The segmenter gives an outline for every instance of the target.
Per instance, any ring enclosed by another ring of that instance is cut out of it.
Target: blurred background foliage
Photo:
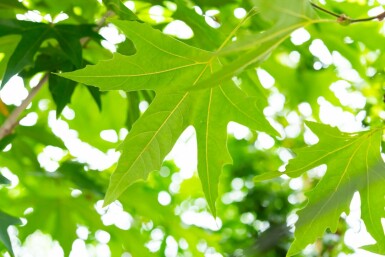
[[[383,103],[385,55],[383,49],[385,42],[383,23],[374,21],[344,27],[335,23],[320,24],[297,30],[258,68],[253,68],[234,79],[251,95],[264,95],[267,100],[260,103],[266,115],[283,136],[278,139],[231,124],[228,145],[234,161],[234,166],[227,166],[221,177],[220,198],[217,202],[218,214],[216,220],[210,215],[197,174],[189,171],[195,169],[172,160],[166,161],[160,172],[153,172],[148,181],[135,183],[116,203],[102,209],[102,200],[117,158],[116,148],[154,97],[153,91],[100,93],[96,88],[79,85],[51,74],[48,80],[48,86],[44,86],[23,113],[20,125],[0,142],[0,255],[9,256],[12,252],[10,236],[16,256],[240,256],[284,256],[292,240],[293,226],[296,219],[295,211],[303,206],[305,199],[304,193],[315,186],[322,173],[322,168],[299,179],[282,178],[255,184],[252,177],[265,172],[281,169],[293,155],[291,149],[315,143],[316,139],[303,125],[304,120],[315,120],[338,127],[345,131],[353,131],[382,122],[385,115]],[[135,46],[108,23],[108,18],[116,18],[143,21],[191,45],[208,50],[215,50],[252,7],[261,3],[257,0],[176,0],[172,1],[68,0],[64,1],[44,0],[0,0],[0,75],[3,87],[0,93],[0,125],[47,73],[72,70],[110,58],[115,51],[127,55],[135,54]],[[340,227],[336,234],[325,233],[325,237],[303,251],[303,256],[337,256],[341,253],[351,254],[353,250],[343,237],[347,230],[358,230],[346,215],[341,218]],[[326,0],[317,4],[336,13],[345,13],[355,18],[365,17],[381,10],[384,2],[379,0],[341,1]],[[261,12],[243,24],[237,35],[241,37],[262,32],[272,25],[275,20]],[[192,133],[184,142],[195,141]],[[252,87],[242,81],[252,81]],[[323,13],[317,11],[318,15],[328,17]],[[187,149],[183,155],[190,155]]]

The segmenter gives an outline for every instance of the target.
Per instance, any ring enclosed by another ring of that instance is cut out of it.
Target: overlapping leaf
[[[381,223],[381,219],[385,214],[384,208],[385,202],[385,190],[384,186],[385,180],[385,165],[381,157],[380,148],[382,133],[382,127],[368,131],[357,133],[342,133],[338,129],[315,123],[307,122],[308,127],[320,138],[318,144],[296,151],[297,157],[289,162],[285,174],[291,177],[297,177],[308,170],[323,164],[327,164],[327,172],[314,189],[307,195],[309,200],[305,208],[299,211],[299,219],[296,224],[295,237],[296,238],[289,251],[288,256],[296,255],[309,244],[314,242],[317,238],[322,236],[328,227],[332,232],[336,231],[341,212],[349,213],[349,206],[354,193],[359,191],[361,199],[362,218],[369,232],[378,243],[367,248],[374,252],[381,254],[385,254],[385,236]],[[279,172],[270,173],[271,178],[283,174]],[[262,176],[258,179],[268,178],[266,176]]]

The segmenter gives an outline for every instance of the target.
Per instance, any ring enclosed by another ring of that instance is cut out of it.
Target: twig
[[[23,111],[27,108],[32,101],[36,94],[37,94],[48,79],[50,73],[46,73],[39,82],[36,87],[32,88],[29,93],[26,99],[24,99],[20,106],[19,106],[12,111],[12,112],[7,118],[3,124],[0,128],[0,140],[12,132],[15,127],[19,124],[19,117]]]
[[[12,133],[14,129],[19,123],[19,117],[21,114],[28,106],[32,101],[36,94],[38,93],[49,77],[49,73],[45,73],[44,75],[37,85],[37,86],[31,89],[26,99],[15,109],[12,112],[7,118],[0,128],[0,140],[6,136]],[[97,24],[95,31],[99,31],[102,26],[104,25],[108,17],[112,16],[114,13],[108,10],[99,21]],[[87,37],[82,39],[81,38],[81,43],[82,47],[86,47],[86,45],[90,42],[91,38]]]
[[[381,14],[374,16],[364,18],[356,19],[351,18],[348,16],[344,14],[338,14],[324,8],[312,2],[309,3],[315,8],[332,16],[336,17],[338,22],[342,24],[347,25],[353,23],[364,22],[373,20],[377,19],[380,21],[382,21],[385,17],[385,12],[382,12]]]

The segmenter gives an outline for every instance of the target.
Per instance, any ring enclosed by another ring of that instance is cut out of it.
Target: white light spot
[[[67,119],[68,120],[73,120],[75,118],[75,114],[74,110],[71,109],[67,106],[63,109],[62,113],[63,117]]]
[[[170,204],[171,202],[171,197],[169,193],[165,191],[161,191],[160,193],[159,191],[158,197],[158,201],[161,205],[166,206]]]
[[[275,114],[276,113],[280,112],[283,110],[285,101],[285,96],[282,94],[278,92],[274,92],[276,93],[272,93],[268,98],[269,106]]]
[[[36,112],[31,112],[29,113],[25,116],[25,117],[20,120],[19,124],[23,126],[34,126],[36,123],[38,119],[38,116]]]
[[[103,244],[107,244],[110,240],[110,234],[108,232],[101,230],[97,230],[95,234],[95,239],[96,237],[97,241]]]
[[[120,34],[116,27],[111,24],[110,24],[106,27],[102,27],[99,32],[99,33],[106,39],[101,42],[104,47],[108,49],[112,52],[116,52],[116,44],[118,44],[124,41],[125,40],[125,36],[122,34]]]
[[[339,99],[342,105],[351,107],[352,108],[363,109],[366,103],[366,99],[361,93],[357,91],[353,92],[349,92],[348,89],[352,87],[351,86],[349,82],[342,80],[340,80],[330,85],[330,88],[335,94]]]
[[[304,43],[310,39],[311,37],[309,32],[303,28],[301,28],[296,30],[291,33],[291,40],[294,45],[300,45]]]
[[[154,6],[152,6],[149,10],[150,18],[154,20],[155,22],[159,23],[165,20],[164,15],[163,17],[164,12],[164,8],[162,6],[156,5]]]
[[[146,101],[141,101],[139,104],[139,108],[142,113],[144,113],[147,109],[149,107],[149,103]]]
[[[313,145],[317,143],[318,143],[319,140],[317,136],[306,126],[305,128],[304,135],[304,139],[305,143],[309,145]]]
[[[50,101],[47,99],[43,99],[39,101],[38,104],[39,109],[43,111],[47,110],[49,106]]]
[[[193,7],[196,13],[200,15],[203,15],[203,13],[202,9],[198,6],[195,6]]]
[[[124,5],[129,9],[134,12],[135,12],[136,8],[135,10],[135,2],[133,1],[128,1],[124,2]]]
[[[178,244],[175,239],[171,236],[168,236],[166,239],[166,243],[165,256],[170,257],[177,257],[178,255]]]
[[[36,22],[41,22],[43,21],[43,17],[40,13],[39,11],[35,10],[33,11],[28,11],[27,13],[23,14],[16,14],[16,18],[19,20],[22,20]]]
[[[245,139],[250,138],[251,134],[250,129],[245,126],[242,125],[235,122],[229,122],[227,127],[228,133],[232,134],[237,140]]]
[[[190,210],[189,210],[182,213],[181,218],[184,223],[188,225],[193,225],[204,228],[209,229],[213,231],[218,231],[222,226],[222,222],[218,217],[214,220],[213,216],[209,213],[205,211],[203,212],[198,212]]]
[[[65,20],[69,18],[69,16],[65,13],[61,13],[57,15],[56,16],[53,21],[53,23],[57,23]]]
[[[79,226],[76,231],[77,236],[81,239],[83,240],[87,240],[88,238],[89,232],[88,228],[83,226]]]
[[[247,14],[246,10],[243,8],[236,8],[234,11],[234,15],[237,19],[241,19],[245,17]]]
[[[376,16],[384,12],[384,8],[381,6],[377,6],[373,8],[368,11],[368,16]]]
[[[22,78],[18,76],[13,76],[5,85],[1,90],[0,93],[0,97],[5,104],[8,105],[14,105],[19,106],[24,99],[28,96],[28,91],[24,86],[24,84]]]
[[[33,76],[29,82],[29,86],[32,88],[36,87],[41,80],[43,76],[43,73],[37,73],[37,74]]]
[[[166,34],[175,36],[181,39],[188,39],[192,38],[194,34],[193,33],[192,29],[184,22],[179,20],[175,20],[166,25],[166,26],[163,31]]]
[[[259,68],[256,70],[259,79],[261,83],[264,88],[268,89],[274,86],[275,82],[275,81],[274,77],[269,74],[266,70]]]
[[[255,147],[259,149],[269,149],[273,147],[275,143],[274,139],[270,136],[267,134],[263,132],[260,132],[258,135],[257,139],[255,143]]]
[[[65,156],[67,152],[60,148],[52,146],[46,146],[40,154],[39,152],[38,158],[39,164],[47,171],[52,172],[58,169],[59,167],[59,161]]]
[[[76,198],[82,195],[82,191],[77,189],[73,189],[71,192],[71,196],[74,198]]]
[[[289,185],[292,190],[297,190],[297,191],[302,189],[303,187],[303,182],[302,178],[294,178],[290,180]]]
[[[197,144],[196,140],[195,131],[193,127],[189,126],[180,136],[177,141],[170,153],[166,156],[166,160],[173,160],[176,166],[180,168],[180,173],[173,173],[173,180],[170,186],[170,190],[172,193],[176,193],[175,190],[179,189],[179,185],[183,179],[187,179],[192,177],[196,169],[197,165]]]
[[[104,140],[109,142],[114,143],[118,142],[118,136],[115,130],[110,129],[108,130],[104,130],[100,132],[100,137]]]
[[[244,184],[244,183],[243,179],[239,178],[234,178],[231,183],[231,188],[232,186],[233,190],[241,190],[243,188]]]
[[[125,128],[121,128],[119,131],[119,140],[124,140],[128,134],[128,130]]]
[[[205,15],[205,20],[208,25],[214,28],[218,28],[220,27],[220,23],[217,22],[213,17],[219,14],[219,11],[217,10],[208,10],[208,12],[207,10],[205,14],[204,17]]]
[[[303,102],[299,104],[298,107],[299,112],[305,117],[310,117],[312,114],[312,109],[309,103],[305,102]]]
[[[333,63],[333,59],[331,54],[329,50],[326,46],[323,41],[319,39],[314,39],[316,40],[313,40],[309,48],[310,52],[316,57],[324,64],[322,65],[328,66]]]
[[[245,224],[250,224],[254,222],[255,220],[255,215],[253,213],[247,212],[245,213],[243,213],[240,218],[240,221]]]

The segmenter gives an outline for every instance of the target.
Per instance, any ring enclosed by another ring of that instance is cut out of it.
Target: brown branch
[[[377,19],[380,21],[382,21],[385,17],[385,12],[382,12],[381,14],[374,16],[364,18],[356,19],[351,18],[348,16],[344,14],[338,14],[324,8],[312,2],[309,3],[314,7],[314,8],[337,18],[337,22],[346,25],[353,23],[363,22],[370,21]]]
[[[49,73],[45,73],[42,78],[37,85],[37,86],[31,89],[26,99],[22,102],[20,106],[13,110],[11,114],[7,116],[7,118],[0,128],[0,140],[12,133],[14,129],[19,123],[19,117],[22,113],[29,105],[32,101],[36,94],[38,93],[49,77]],[[108,17],[112,16],[114,13],[108,10],[99,21],[97,24],[95,31],[99,31],[100,29],[105,23]],[[90,42],[91,38],[87,37],[81,39],[81,43],[82,47],[86,47],[86,45]]]
[[[29,93],[27,97],[27,98],[22,101],[21,105],[14,109],[10,115],[7,118],[0,128],[0,140],[11,133],[12,133],[13,129],[19,124],[19,117],[23,111],[27,108],[32,101],[36,94],[37,94],[48,79],[50,73],[46,73],[39,82],[36,87],[32,88]]]

